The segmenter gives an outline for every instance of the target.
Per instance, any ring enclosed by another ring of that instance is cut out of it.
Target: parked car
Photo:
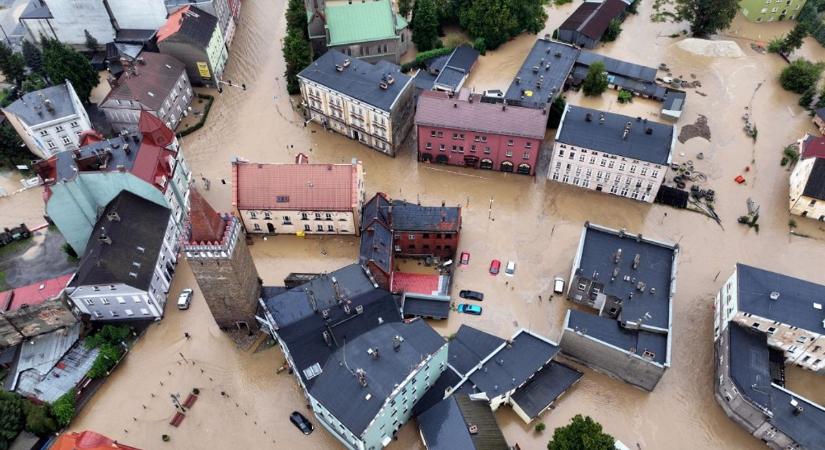
[[[459,294],[460,297],[466,299],[479,301],[483,301],[484,295],[483,293],[475,291],[469,290],[461,290]]]
[[[554,282],[554,287],[553,289],[554,293],[559,294],[563,294],[564,292],[565,286],[565,282],[564,278],[560,277],[555,277]]]
[[[467,304],[458,304],[457,311],[461,313],[476,315],[482,315],[482,309],[480,306]]]
[[[465,266],[469,264],[470,258],[470,253],[465,251],[461,253],[460,258],[460,265]]]
[[[511,276],[515,276],[514,275],[516,268],[516,263],[513,261],[508,261],[507,265],[505,269],[505,275]]]
[[[499,273],[501,262],[498,260],[493,259],[491,263],[489,270],[489,273],[493,275],[497,275]]]
[[[182,290],[178,298],[177,305],[179,310],[185,310],[190,307],[193,291],[190,287]]]
[[[308,435],[312,433],[314,428],[311,422],[304,416],[300,412],[294,411],[290,416],[290,420],[304,435]]]

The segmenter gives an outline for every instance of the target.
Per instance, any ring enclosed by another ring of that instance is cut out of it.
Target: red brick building
[[[418,158],[419,162],[429,162],[534,175],[546,129],[547,119],[546,110],[518,107],[482,102],[481,96],[464,90],[452,97],[442,92],[423,92],[419,98],[415,119],[417,131]]]

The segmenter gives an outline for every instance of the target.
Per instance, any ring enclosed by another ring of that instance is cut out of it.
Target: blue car
[[[480,306],[468,304],[458,304],[457,311],[461,313],[476,315],[482,315],[482,309]]]

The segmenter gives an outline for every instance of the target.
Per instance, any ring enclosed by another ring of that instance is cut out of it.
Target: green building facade
[[[752,22],[771,22],[785,20],[794,20],[799,14],[806,0],[741,0],[739,4],[741,11],[745,18]]]

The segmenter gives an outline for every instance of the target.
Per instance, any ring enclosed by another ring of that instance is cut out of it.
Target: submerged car
[[[516,268],[516,263],[513,261],[509,261],[505,269],[505,275],[512,276],[514,275]]]
[[[470,258],[470,253],[465,251],[461,253],[460,258],[460,265],[465,266],[469,264]]]
[[[458,304],[457,311],[461,313],[476,315],[482,315],[482,309],[480,306],[467,304]]]
[[[483,293],[475,291],[469,290],[462,290],[458,293],[460,297],[466,299],[479,301],[483,301],[484,295]]]
[[[187,288],[182,290],[178,298],[177,305],[178,309],[183,310],[188,309],[191,303],[193,292],[192,288]]]
[[[308,435],[312,433],[314,428],[311,422],[304,416],[300,412],[294,411],[290,416],[290,420],[304,435]]]
[[[489,273],[493,275],[497,275],[499,273],[501,262],[498,260],[492,260],[489,270]]]

